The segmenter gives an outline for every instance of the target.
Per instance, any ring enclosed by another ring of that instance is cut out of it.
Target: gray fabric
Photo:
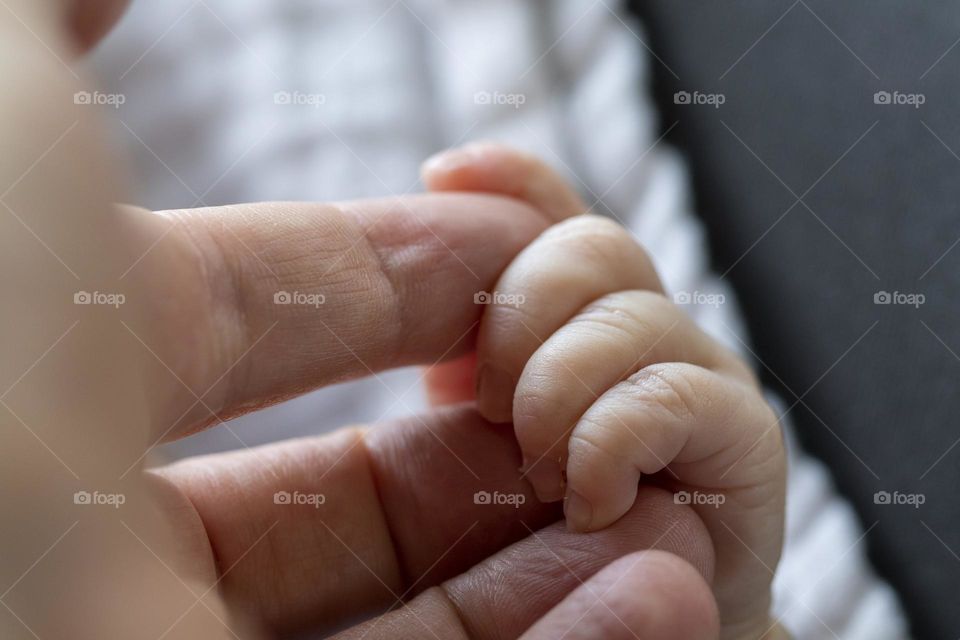
[[[701,214],[709,226],[718,271],[732,280],[740,292],[758,355],[771,368],[765,375],[790,405],[802,399],[791,412],[805,445],[829,464],[842,491],[853,499],[863,522],[874,564],[900,590],[918,638],[956,638],[960,633],[960,616],[955,589],[960,582],[960,446],[951,449],[958,439],[960,357],[960,245],[951,248],[960,237],[960,4],[940,2],[792,0],[712,2],[645,0],[636,6],[655,34],[648,44],[664,63],[656,65],[665,128],[678,121],[668,138],[687,150],[693,160]],[[673,93],[679,91],[723,94],[723,105],[674,104]],[[874,304],[878,291],[924,294],[922,306]],[[877,491],[923,494],[924,505],[876,504]],[[923,105],[876,104],[877,91],[923,94]]]

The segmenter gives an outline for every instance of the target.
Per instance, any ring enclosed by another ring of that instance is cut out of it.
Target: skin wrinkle
[[[400,539],[407,541],[409,554],[404,554],[407,574],[419,578],[428,568],[430,572],[417,587],[421,588],[429,583],[469,569],[477,561],[463,562],[463,551],[474,544],[491,551],[512,544],[530,535],[517,519],[525,521],[530,527],[539,528],[562,517],[558,508],[539,504],[519,476],[520,457],[510,434],[509,426],[501,427],[488,424],[463,405],[443,410],[441,419],[447,426],[431,422],[431,427],[458,456],[462,456],[481,476],[481,481],[474,481],[462,464],[429,434],[413,435],[419,423],[413,420],[379,429],[381,439],[376,443],[379,448],[382,442],[387,448],[377,455],[377,464],[389,469],[402,469],[401,476],[394,481],[394,486],[416,486],[422,476],[445,490],[449,497],[438,501],[438,496],[427,490],[423,500],[409,498],[395,490],[388,495],[388,512],[396,520],[394,529]],[[498,477],[499,491],[510,493],[522,492],[528,498],[522,510],[507,516],[509,523],[492,533],[482,529],[499,518],[496,512],[483,507],[461,524],[451,524],[446,510],[448,506],[456,512],[461,501],[472,504],[472,494],[479,489],[498,487],[487,483]],[[475,444],[485,450],[489,447],[502,452],[488,469],[476,465],[476,454],[464,448],[471,446],[476,431],[486,432]],[[401,461],[394,461],[398,442],[391,443],[383,434],[388,431],[407,445],[404,449],[417,448],[416,442],[426,440],[427,457],[410,456]],[[435,518],[440,537],[418,532],[418,523]],[[466,534],[447,557],[434,567],[435,556],[454,543],[461,534]],[[481,526],[466,532],[474,520],[478,520]],[[437,455],[444,457],[443,463],[432,460]],[[419,539],[421,547],[410,543]]]
[[[256,274],[263,271],[262,265],[226,240],[227,234],[208,233],[210,244],[215,247],[218,260],[216,264],[224,269],[220,282],[230,282],[225,298],[217,298],[222,307],[225,320],[224,325],[227,332],[234,335],[228,339],[224,352],[227,356],[225,367],[231,367],[225,379],[216,386],[225,386],[218,413],[228,407],[237,406],[243,397],[248,397],[251,366],[254,359],[247,357],[237,360],[254,338],[251,323],[250,305],[251,290],[254,286],[246,274]],[[211,281],[211,290],[216,281]]]
[[[588,450],[592,450],[591,461],[596,464],[595,458],[597,454],[615,463],[625,460],[621,452],[610,451],[608,447],[604,446],[593,439],[595,434],[593,430],[580,431],[578,422],[578,427],[569,438],[568,450],[573,453],[569,453],[568,468],[574,468],[578,463],[578,458],[585,455]],[[637,470],[641,475],[645,475],[642,469],[631,460],[626,459],[626,462]],[[583,422],[589,422],[585,418]]]
[[[368,323],[377,327],[377,344],[352,344],[337,326],[330,326],[321,333],[322,340],[339,345],[338,335],[355,354],[342,354],[343,358],[359,359],[377,371],[382,361],[392,362],[399,351],[403,332],[401,298],[389,266],[377,250],[370,237],[374,225],[350,215],[342,205],[332,204],[330,210],[328,236],[336,238],[336,244],[341,250],[331,251],[330,264],[322,261],[319,271],[325,283],[336,282],[343,286],[336,288],[334,304],[362,311],[361,324]],[[316,286],[317,273],[310,273],[310,286]],[[366,336],[373,335],[373,331],[363,329],[360,333]],[[369,305],[371,299],[377,303],[373,310]],[[337,382],[349,379],[336,377]],[[318,243],[325,246],[331,242]],[[345,251],[349,257],[344,260]]]
[[[464,634],[465,638],[472,639],[481,637],[462,609],[460,603],[448,589],[447,584],[443,584],[432,588],[425,593],[433,592],[438,594],[442,601],[449,609],[452,614],[458,622]]]
[[[244,308],[243,316],[249,317],[249,309],[260,310],[260,318],[255,330],[251,327],[248,333],[246,345],[262,336],[272,325],[274,321],[281,321],[276,333],[266,339],[271,340],[282,340],[299,326],[304,309],[263,305],[261,300],[268,300],[280,289],[297,290],[298,286],[316,287],[316,270],[327,270],[326,260],[317,258],[316,249],[327,244],[338,246],[343,243],[337,241],[348,237],[346,216],[334,205],[313,205],[316,223],[312,219],[309,231],[328,242],[300,242],[290,240],[305,229],[302,221],[309,210],[295,203],[274,203],[262,214],[249,216],[257,219],[248,222],[240,231],[256,228],[255,222],[262,217],[281,225],[283,230],[274,242],[264,242],[256,235],[245,241],[246,247],[238,239],[232,250],[240,256],[236,262],[237,272],[247,278],[247,271],[255,275],[262,274],[264,279],[252,278],[247,280],[260,281],[244,289],[240,300]],[[239,366],[244,368],[244,389],[237,397],[257,397],[256,403],[238,406],[240,412],[269,405],[289,397],[290,393],[280,393],[271,388],[249,389],[252,368],[263,364],[252,351]],[[255,242],[264,247],[263,257],[255,257],[249,248]],[[303,337],[310,336],[308,325],[303,327]],[[302,384],[299,391],[307,391],[310,387]],[[335,278],[336,273],[331,268],[328,276]],[[299,251],[290,252],[288,247],[297,247]],[[269,264],[269,270],[262,264],[261,259]],[[271,250],[275,245],[283,250]],[[317,269],[312,267],[318,261]],[[270,287],[264,286],[269,281]]]
[[[383,522],[385,526],[379,537],[386,541],[386,545],[378,545],[380,556],[375,566],[385,568],[380,577],[392,591],[400,594],[406,590],[409,580],[403,563],[402,552],[395,535],[393,525],[386,510],[381,491],[382,479],[378,476],[376,466],[373,462],[373,457],[368,445],[369,427],[347,427],[338,431],[350,434],[350,441],[344,445],[352,448],[362,462],[362,468],[357,471],[368,479],[374,495],[374,500],[366,502],[375,506],[376,512],[368,515],[370,521],[376,520]],[[385,606],[381,608],[380,613],[384,613],[387,606],[393,606],[393,593],[385,593]],[[316,548],[321,549],[321,545],[317,543]]]
[[[231,366],[230,374],[216,388],[230,390],[230,397],[222,397],[212,406],[224,420],[266,406],[314,388],[323,381],[304,385],[281,394],[266,392],[273,384],[267,380],[263,394],[251,389],[252,371],[259,361],[254,352],[239,360],[245,350],[270,327],[270,317],[261,312],[256,320],[249,310],[263,308],[258,300],[282,286],[294,288],[291,283],[302,279],[295,276],[296,268],[317,259],[312,251],[305,250],[301,257],[284,252],[282,262],[269,255],[265,257],[275,271],[283,264],[291,268],[280,275],[282,283],[231,233],[215,233],[214,229],[222,229],[229,223],[218,216],[209,218],[193,215],[200,223],[187,227],[200,230],[201,234],[183,234],[199,254],[208,258],[198,260],[198,269],[211,285],[230,281],[231,287],[209,287],[213,290],[226,291],[227,295],[212,297],[213,317],[233,318],[210,326],[211,344],[226,345],[215,351],[217,358],[197,358],[199,362],[220,362],[220,370],[202,374],[212,379]],[[403,331],[398,322],[382,321],[381,316],[398,317],[399,298],[387,267],[354,220],[339,207],[329,205],[317,218],[320,236],[326,242],[312,241],[304,249],[333,244],[347,246],[353,237],[361,236],[362,241],[350,246],[350,260],[340,259],[341,253],[331,252],[329,259],[305,271],[304,286],[314,286],[317,275],[324,274],[325,283],[337,282],[337,274],[359,273],[368,276],[375,274],[376,280],[355,287],[358,278],[346,277],[340,281],[351,286],[336,291],[337,300],[358,300],[355,304],[363,308],[365,318],[375,318],[380,328],[389,327],[393,329],[388,335],[381,330],[378,337],[390,346],[381,349],[374,345],[356,347],[365,361],[371,359],[363,350],[387,354],[387,362],[398,350]],[[270,218],[292,220],[295,225],[306,212],[296,205],[275,205],[270,207]],[[323,359],[322,341],[337,342],[336,336],[326,335],[313,348],[321,353],[316,357]],[[190,433],[206,428],[217,419],[208,415]],[[284,315],[303,314],[301,310],[290,308],[268,309]],[[359,300],[377,300],[377,311],[373,312]],[[276,337],[281,338],[293,331],[288,324]],[[190,218],[181,212],[168,212],[176,217]],[[343,353],[338,357],[354,359],[353,354]],[[243,234],[249,225],[241,224],[238,231]],[[330,326],[331,330],[341,335],[341,328]],[[242,398],[256,398],[252,401],[240,402]],[[268,291],[265,282],[270,281],[272,285]],[[244,217],[241,222],[252,224]]]
[[[582,313],[571,322],[595,320],[606,323],[613,328],[619,328],[631,345],[635,347],[634,370],[625,372],[623,379],[649,365],[657,358],[658,352],[663,350],[671,332],[676,329],[687,329],[688,321],[664,295],[658,292],[641,290],[631,290],[612,293],[591,303]],[[712,345],[704,345],[699,335],[693,334],[690,339],[698,344],[695,350],[682,341],[669,355],[672,361],[693,361],[695,354],[702,354],[700,358],[707,366],[716,366]]]
[[[647,290],[627,290],[610,293],[592,302],[567,323],[571,324],[595,320],[625,334],[630,343],[640,345],[661,344],[668,333],[690,327],[690,320],[680,312],[670,299],[660,292]],[[759,388],[759,383],[752,369],[726,348],[698,333],[693,333],[691,339],[695,344],[696,348],[683,342],[678,345],[679,351],[670,352],[671,361],[692,361],[696,353],[702,354],[700,358],[705,368],[728,372],[735,377],[749,382]],[[645,354],[645,347],[638,346],[636,366],[644,366],[642,360],[649,360],[654,357],[650,352]],[[626,327],[635,327],[635,331],[628,331]],[[625,377],[635,372],[626,372]],[[642,335],[638,340],[634,335]]]
[[[730,443],[715,452],[710,458],[711,463],[716,467],[715,475],[720,476],[732,469],[722,482],[724,487],[732,489],[741,489],[746,487],[730,483],[731,479],[735,478],[745,471],[751,471],[751,476],[763,477],[781,468],[783,464],[782,441],[779,427],[774,427],[758,441],[751,443],[752,447],[746,455],[742,453],[728,454],[731,450],[743,444],[732,438]],[[756,487],[756,483],[745,478],[744,482],[749,486]],[[776,490],[774,486],[766,485],[772,491]],[[761,424],[772,424],[772,419]],[[769,471],[766,467],[772,467]]]
[[[688,399],[690,395],[696,393],[689,381],[668,363],[650,365],[640,370],[627,378],[626,383],[630,386],[630,390],[638,395],[644,396],[644,401],[649,402],[648,398],[653,397],[653,403],[658,407],[665,410],[678,422],[684,422],[693,418],[695,414],[692,406]],[[690,433],[686,433],[685,440],[689,438]],[[677,389],[682,384],[683,389]]]
[[[579,391],[581,383],[559,357],[564,351],[561,345],[559,351],[542,351],[534,355],[528,363],[514,404],[517,421],[527,428],[528,424],[541,421],[544,413],[548,414],[558,401],[557,395],[565,390],[554,382],[557,375],[571,379],[571,384]],[[593,338],[595,343],[599,339],[616,347],[617,342],[606,329],[614,329],[622,340],[632,344],[652,344],[656,342],[659,332],[649,320],[635,323],[642,328],[632,331],[622,323],[623,312],[614,306],[613,295],[607,301],[595,307],[591,306],[571,320],[567,326],[590,327],[596,324],[601,331]],[[637,346],[637,357],[632,358],[635,367],[642,367],[633,373],[628,370],[613,385],[632,375],[651,375],[642,373],[645,368],[660,366],[637,361],[642,356],[645,361],[656,360],[659,356]],[[599,398],[591,398],[589,404],[576,414],[579,420],[603,395],[603,389],[593,391]],[[572,337],[568,330],[563,335],[571,340],[575,337],[582,341],[584,336],[579,332]],[[645,338],[635,339],[636,331],[642,331],[650,336]],[[557,436],[544,435],[545,440],[551,440]]]
[[[385,287],[381,287],[381,291],[385,291],[390,302],[386,306],[393,321],[387,325],[395,328],[388,341],[391,356],[390,361],[402,361],[406,360],[401,355],[403,348],[403,342],[402,337],[406,334],[410,324],[409,319],[405,317],[404,309],[401,303],[401,297],[397,282],[390,276],[393,270],[388,264],[387,257],[390,247],[384,247],[383,251],[378,251],[370,239],[369,234],[372,228],[380,219],[371,224],[366,224],[361,237],[367,253],[375,259]]]
[[[409,571],[402,550],[397,542],[396,527],[385,506],[382,489],[383,481],[378,471],[378,467],[374,462],[367,437],[369,429],[357,428],[359,441],[358,445],[361,449],[365,467],[369,474],[376,496],[376,500],[381,518],[386,525],[386,532],[393,558],[392,564],[396,567],[396,571],[404,592],[409,588],[410,580]]]
[[[399,264],[403,264],[403,272],[423,273],[423,277],[406,278],[407,287],[401,295],[396,282],[390,280],[396,300],[407,300],[408,314],[399,304],[395,305],[398,330],[394,361],[408,363],[412,362],[412,354],[408,353],[406,336],[424,335],[424,328],[411,322],[411,316],[417,316],[415,309],[430,305],[429,299],[445,293],[428,286],[428,277],[443,280],[442,275],[454,269],[468,269],[455,257],[462,248],[452,241],[447,244],[426,229],[410,223],[400,235],[404,238],[405,250],[399,254]],[[390,246],[384,246],[378,255],[388,280],[392,272],[400,270],[396,264],[391,265],[386,259],[388,255],[398,256],[398,252],[386,253]],[[451,348],[445,359],[450,359],[461,354],[470,342],[465,338]],[[473,296],[473,291],[458,291],[455,295]],[[453,335],[451,342],[458,337]],[[410,236],[415,239],[411,243]]]
[[[209,296],[202,306],[210,311],[204,322],[204,326],[194,344],[200,351],[192,347],[185,355],[187,364],[178,374],[200,385],[193,392],[200,394],[241,354],[250,334],[246,319],[243,288],[239,280],[239,266],[230,262],[228,248],[209,227],[209,222],[196,212],[175,210],[159,213],[173,221],[177,226],[171,233],[172,238],[179,239],[178,248],[188,250],[193,259],[192,268],[198,279],[207,284],[200,289]],[[231,399],[226,393],[241,379],[238,373],[242,364],[231,370],[225,387],[222,380],[207,396],[200,396],[218,414],[229,405]],[[216,420],[212,415],[206,418],[206,425]]]
[[[303,593],[296,591],[278,597],[278,588],[297,589],[297,581],[285,580],[283,576],[268,577],[272,567],[286,567],[296,573],[297,569],[286,562],[290,550],[287,535],[296,533],[291,521],[282,519],[280,524],[262,539],[254,553],[246,555],[219,586],[230,599],[232,589],[243,588],[243,593],[233,592],[232,597],[242,604],[253,598],[257,604],[255,608],[268,622],[277,620],[283,603],[301,601]],[[201,520],[214,557],[224,558],[222,543],[215,532],[223,530],[229,542],[234,542],[235,532],[224,528],[223,516],[212,509],[209,515],[215,519],[204,518],[204,511],[190,495],[199,491],[200,503],[214,501],[214,492],[226,486],[241,488],[248,484],[238,474],[249,468],[253,461],[246,459],[230,464],[215,477],[221,477],[227,472],[228,482],[218,482],[216,487],[202,462],[185,461],[168,468],[168,477],[188,499]],[[331,462],[324,446],[329,439],[321,437],[303,439],[296,451],[287,449],[271,449],[271,463],[281,479],[266,474],[252,483],[260,487],[256,494],[248,497],[260,499],[279,488],[290,489],[297,486],[322,488],[315,484],[309,470],[316,466],[315,457],[321,468]],[[388,545],[364,546],[361,554],[372,568],[384,569],[377,574],[398,594],[404,590],[397,546],[392,536],[383,536]],[[346,428],[338,431],[337,448],[352,451],[351,456],[363,461],[363,469],[351,464],[351,485],[355,487],[360,476],[368,478],[374,490],[374,472],[365,440],[366,428]],[[257,524],[246,536],[247,541],[230,551],[230,556],[238,556],[278,517],[284,515],[274,507],[272,511],[251,512],[249,517],[230,518]],[[329,545],[340,545],[337,541],[328,539],[326,529],[320,526],[316,531],[318,537],[307,546],[319,551]],[[368,513],[366,520],[387,522],[383,501],[376,493],[376,512]],[[256,563],[258,580],[250,583],[251,561]],[[384,592],[383,606],[389,605],[394,597]],[[231,566],[238,558],[231,558],[225,561]],[[374,506],[373,501],[363,500],[365,506]],[[378,589],[383,586],[374,581],[371,586]],[[232,500],[241,507],[246,501]],[[249,451],[238,455],[248,458]],[[222,561],[217,562],[223,572]]]

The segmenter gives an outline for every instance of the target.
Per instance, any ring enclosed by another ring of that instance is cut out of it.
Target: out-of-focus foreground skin
[[[32,637],[33,632],[14,618],[50,619],[40,637],[70,637],[77,620],[99,621],[101,637],[133,637],[153,612],[133,605],[148,598],[185,600],[187,595],[161,563],[144,563],[139,542],[92,514],[78,527],[73,494],[83,485],[106,494],[125,494],[131,518],[147,543],[163,549],[170,535],[143,496],[145,489],[139,473],[118,481],[123,470],[104,467],[104,460],[136,460],[146,439],[147,415],[132,346],[115,329],[116,313],[129,318],[136,313],[135,305],[114,307],[74,304],[76,294],[101,291],[123,296],[132,282],[117,280],[125,268],[121,248],[131,243],[111,203],[123,199],[122,179],[103,151],[103,133],[92,118],[80,116],[72,95],[83,87],[68,63],[76,53],[75,37],[65,29],[65,8],[60,3],[11,1],[0,23],[0,76],[6,80],[0,111],[5,143],[1,161],[0,265],[3,271],[0,316],[4,355],[0,358],[2,455],[0,474],[4,550],[0,562],[4,588],[2,634],[8,638]],[[55,562],[40,562],[26,575],[26,568],[56,542]],[[70,578],[100,574],[98,593]],[[198,618],[192,627],[198,634],[213,628]],[[128,571],[140,575],[135,583],[121,574]],[[69,454],[69,465],[52,451]]]
[[[0,101],[4,146],[0,159],[0,289],[0,326],[3,347],[0,362],[0,456],[0,501],[3,505],[2,603],[0,627],[5,638],[56,637],[136,637],[165,617],[168,606],[189,606],[191,595],[163,563],[144,559],[143,544],[162,550],[172,546],[171,532],[156,512],[141,473],[122,474],[144,452],[149,422],[134,342],[116,331],[118,318],[134,324],[137,312],[135,275],[120,279],[137,244],[112,203],[124,200],[123,177],[106,153],[102,128],[74,102],[74,93],[86,89],[71,62],[78,52],[108,27],[120,6],[102,2],[103,16],[75,21],[79,4],[10,0],[0,12],[0,77],[4,78],[4,96]],[[125,496],[126,518],[142,540],[115,526],[116,516],[87,508],[79,524],[84,497],[78,491]],[[183,622],[183,637],[218,637],[223,610],[211,594],[203,615],[193,615]],[[97,291],[131,302],[123,305],[78,304]],[[96,591],[82,578],[97,575]],[[34,631],[17,619],[31,620]],[[88,627],[75,636],[79,622]]]

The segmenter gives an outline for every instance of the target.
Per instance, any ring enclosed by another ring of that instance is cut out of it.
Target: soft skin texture
[[[767,404],[750,368],[703,332],[667,298],[645,250],[627,230],[609,219],[589,214],[558,175],[532,157],[495,143],[479,143],[432,158],[424,167],[424,182],[436,191],[479,190],[525,196],[532,203],[543,203],[555,222],[516,257],[499,277],[495,290],[508,298],[486,306],[475,360],[448,366],[448,380],[468,379],[453,367],[476,366],[476,401],[482,415],[494,422],[513,422],[526,476],[543,502],[563,501],[567,524],[573,531],[596,531],[615,523],[633,506],[638,490],[648,479],[688,498],[707,526],[716,549],[715,593],[719,604],[723,638],[756,638],[772,632],[769,618],[770,586],[782,545],[785,484],[785,456],[777,417]],[[470,397],[469,391],[445,388],[431,397]]]

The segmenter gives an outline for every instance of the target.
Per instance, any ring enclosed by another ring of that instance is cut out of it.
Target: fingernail
[[[575,532],[584,532],[589,531],[593,513],[592,505],[588,501],[575,491],[570,491],[565,498],[564,507],[564,514],[566,518],[568,530]]]
[[[564,491],[563,475],[559,463],[550,459],[542,458],[531,465],[524,464],[525,476],[533,487],[538,499],[542,502],[555,502],[563,499]]]
[[[489,365],[482,365],[478,372],[476,393],[478,408],[481,414],[488,420],[495,423],[506,423],[512,420],[513,395],[515,387],[515,382],[512,376],[505,371]]]

